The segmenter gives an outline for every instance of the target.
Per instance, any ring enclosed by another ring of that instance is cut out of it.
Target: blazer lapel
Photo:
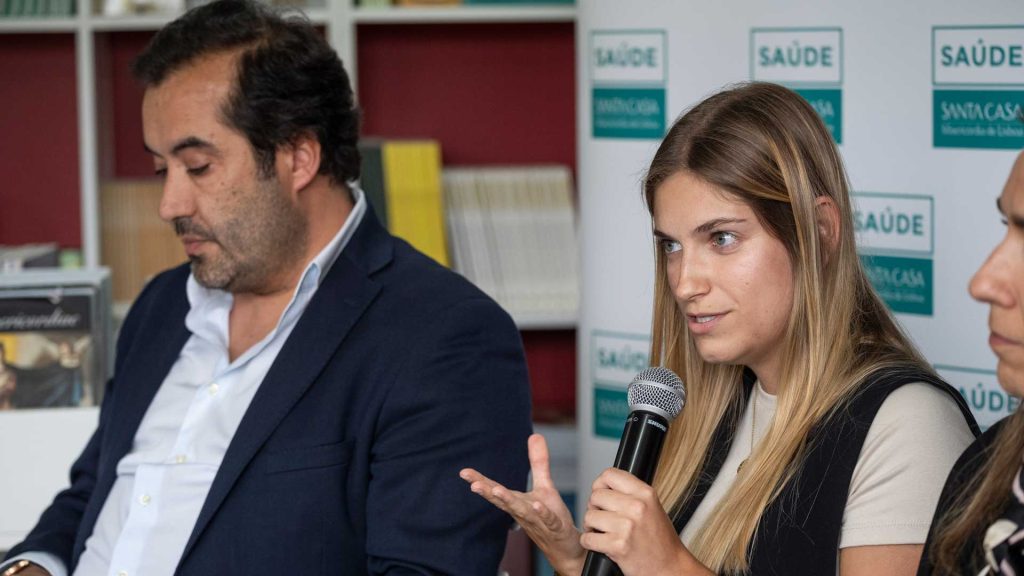
[[[135,332],[126,336],[134,338],[124,365],[119,366],[115,379],[117,389],[111,399],[113,404],[103,410],[107,417],[103,440],[105,444],[97,473],[97,480],[90,503],[84,514],[73,552],[73,566],[84,549],[85,538],[92,533],[95,521],[116,479],[116,465],[130,449],[141,421],[159,388],[190,336],[184,321],[189,309],[185,287],[188,271],[187,266],[174,271],[175,276],[159,294],[148,295],[146,301],[135,304],[148,306]]]
[[[150,299],[148,303],[152,307],[147,313],[135,335],[136,340],[129,355],[129,359],[116,376],[119,388],[116,392],[116,406],[111,407],[118,417],[109,419],[109,429],[105,432],[110,440],[109,448],[104,451],[104,459],[112,472],[117,463],[130,449],[138,428],[145,413],[191,334],[185,326],[185,317],[190,310],[184,285],[188,275],[186,270],[179,278],[174,279],[169,289],[163,291],[167,294],[158,296],[159,302]]]
[[[390,236],[380,227],[372,210],[368,209],[356,233],[330,269],[267,373],[235,433],[212,485],[183,554],[179,569],[247,465],[321,372],[349,332],[380,291],[380,286],[368,276],[391,261]]]

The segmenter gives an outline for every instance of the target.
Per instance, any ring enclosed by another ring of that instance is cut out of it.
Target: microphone
[[[661,367],[651,367],[640,372],[629,385],[627,395],[630,413],[627,418],[613,466],[630,473],[649,485],[654,476],[669,423],[680,413],[685,402],[685,389],[679,377],[671,370]],[[623,576],[618,566],[603,554],[590,551],[587,555],[581,576]]]

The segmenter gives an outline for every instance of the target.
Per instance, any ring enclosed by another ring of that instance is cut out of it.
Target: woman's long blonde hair
[[[749,550],[763,512],[798,471],[811,428],[857,391],[867,375],[880,368],[914,366],[930,371],[872,289],[856,252],[851,204],[845,170],[831,136],[811,106],[792,90],[769,83],[749,83],[715,94],[690,110],[673,125],[652,160],[643,184],[646,203],[652,211],[655,192],[668,177],[685,170],[749,205],[767,231],[784,244],[791,259],[794,277],[794,298],[782,350],[782,366],[776,415],[766,435],[694,541],[691,552],[713,571],[731,573],[747,570]],[[667,510],[676,511],[691,494],[705,461],[683,455],[707,454],[712,436],[730,407],[743,403],[742,366],[716,365],[702,361],[667,282],[665,254],[656,249],[656,267],[651,364],[664,365],[680,374],[687,386],[687,402],[682,414],[670,430],[654,484]],[[830,238],[823,238],[817,198],[828,196],[838,212],[838,229]]]

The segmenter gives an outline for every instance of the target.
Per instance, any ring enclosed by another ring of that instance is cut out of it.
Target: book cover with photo
[[[111,368],[110,284],[108,271],[51,270],[43,272],[20,272],[0,275],[0,411],[48,408],[70,408],[98,406]]]

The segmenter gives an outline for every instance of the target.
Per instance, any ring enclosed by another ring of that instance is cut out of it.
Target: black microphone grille
[[[639,373],[628,387],[627,397],[630,410],[645,410],[652,411],[664,417],[670,422],[680,413],[685,402],[686,393],[682,380],[672,371],[663,367],[650,367]]]

